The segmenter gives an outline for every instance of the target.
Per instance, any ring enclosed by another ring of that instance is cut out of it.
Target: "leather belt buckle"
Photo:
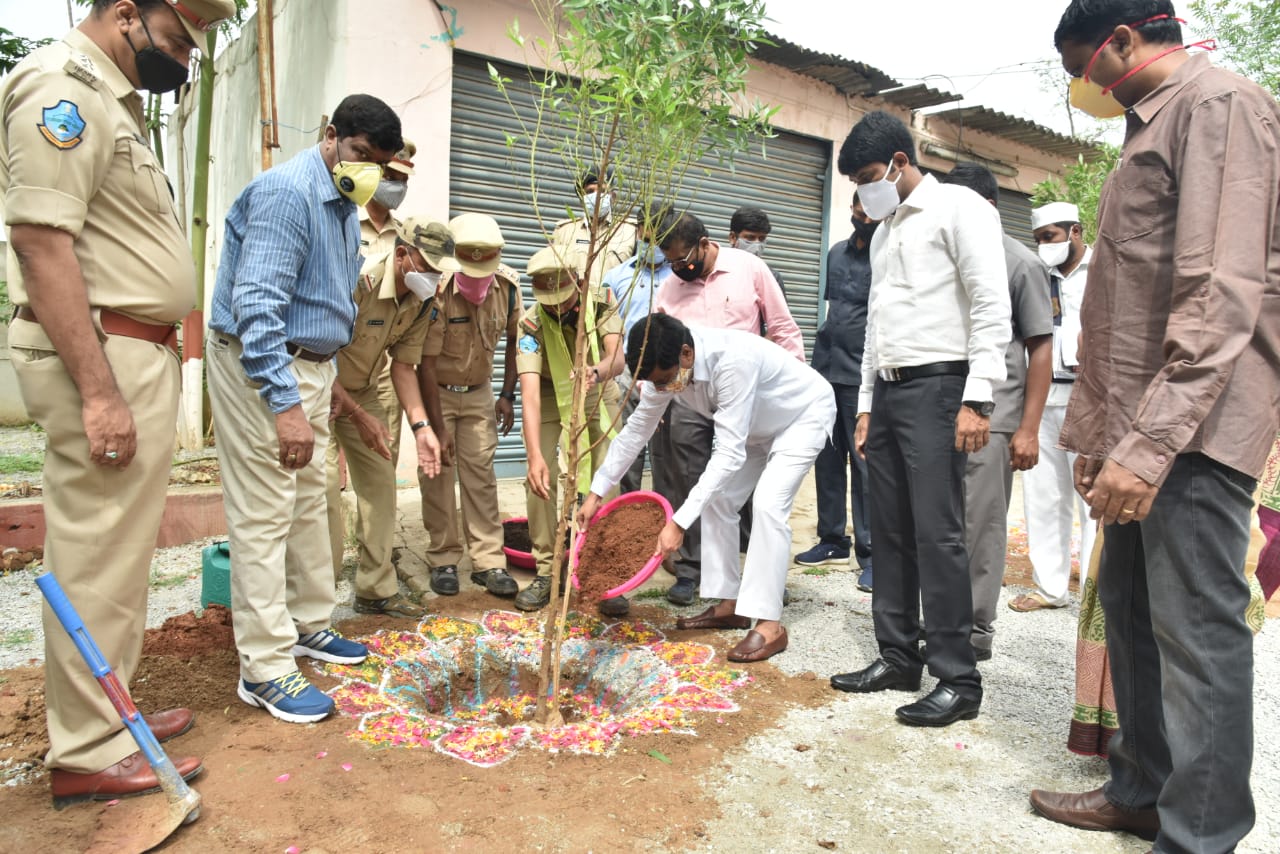
[[[444,385],[443,387],[448,391],[456,393],[468,393],[474,388],[473,386],[457,385]]]
[[[900,382],[903,378],[902,371],[897,368],[878,369],[878,375],[881,380],[888,382]]]

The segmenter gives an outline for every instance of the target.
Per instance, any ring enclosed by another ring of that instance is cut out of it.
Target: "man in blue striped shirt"
[[[209,393],[218,430],[217,443],[232,558],[231,599],[241,667],[238,697],[283,720],[300,723],[320,720],[332,712],[333,702],[301,676],[293,657],[298,654],[339,664],[363,661],[366,647],[340,637],[330,626],[335,600],[326,514],[324,456],[313,451],[328,445],[331,390],[336,374],[333,355],[351,340],[356,309],[352,294],[361,261],[357,207],[369,202],[386,164],[402,146],[400,120],[386,104],[370,95],[351,95],[339,105],[321,143],[255,178],[241,194],[226,217],[223,252],[214,294],[207,350]]]

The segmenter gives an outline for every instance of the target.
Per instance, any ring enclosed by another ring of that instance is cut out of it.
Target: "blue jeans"
[[[1178,456],[1145,521],[1106,527],[1099,571],[1099,594],[1106,620],[1107,645],[1119,718],[1119,731],[1109,744],[1111,778],[1104,790],[1110,802],[1124,809],[1158,808],[1161,825],[1155,852],[1224,852],[1233,850],[1254,824],[1255,814],[1249,783],[1253,749],[1253,636],[1243,617],[1250,595],[1242,572],[1248,545],[1254,479],[1194,452]]]

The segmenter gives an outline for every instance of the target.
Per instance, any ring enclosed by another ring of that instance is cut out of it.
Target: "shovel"
[[[201,800],[199,794],[188,786],[161,747],[141,714],[105,659],[80,617],[51,572],[36,577],[36,582],[53,612],[69,635],[153,770],[165,795],[164,803],[152,798],[121,802],[104,811],[89,851],[146,851],[160,844],[180,826],[194,822],[199,816]]]

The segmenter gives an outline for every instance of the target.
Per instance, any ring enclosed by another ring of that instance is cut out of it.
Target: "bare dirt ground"
[[[307,727],[278,722],[235,698],[238,663],[225,629],[153,631],[132,690],[144,711],[186,704],[197,712],[196,728],[166,745],[172,755],[201,755],[206,770],[192,782],[204,799],[201,819],[173,836],[165,851],[364,852],[469,851],[787,851],[820,849],[871,852],[1031,851],[1145,851],[1148,846],[1131,836],[1074,831],[1031,816],[1025,802],[1030,786],[1089,789],[1105,779],[1105,764],[1066,753],[1065,730],[1070,708],[1075,608],[1030,616],[1002,610],[995,660],[982,668],[988,692],[980,719],[934,732],[896,725],[891,710],[911,695],[841,696],[826,685],[829,674],[861,666],[874,657],[869,595],[854,591],[849,567],[793,568],[788,584],[795,600],[783,615],[793,636],[790,650],[768,662],[749,666],[750,680],[732,693],[738,712],[692,712],[692,734],[661,733],[624,740],[612,755],[597,756],[522,750],[505,763],[484,769],[428,749],[375,749],[350,737],[356,721],[340,716]],[[105,805],[80,805],[58,813],[50,808],[46,775],[35,766],[45,749],[42,671],[35,666],[0,671],[0,767],[30,762],[36,770],[0,789],[0,852],[83,851]],[[1258,667],[1258,748],[1253,783],[1263,815],[1241,851],[1272,851],[1280,828],[1264,810],[1279,788],[1280,750],[1262,734],[1279,728],[1274,632],[1264,632]],[[489,609],[510,607],[467,582],[465,561],[461,596],[421,598],[432,612],[476,621]],[[660,571],[635,599],[631,617],[669,632],[676,613],[695,613],[702,605],[676,610],[654,598],[672,579]],[[414,569],[425,547],[413,491],[401,493],[401,569]],[[1007,582],[1013,589],[1030,583],[1018,496],[1014,497]],[[811,477],[795,504],[794,552],[814,542],[814,500]],[[385,618],[355,617],[340,603],[338,628],[353,638],[408,626]],[[678,638],[709,644],[720,663],[739,632],[694,632]],[[502,484],[503,515],[523,515],[523,494],[518,483]],[[325,689],[336,681],[304,662],[303,670]]]

